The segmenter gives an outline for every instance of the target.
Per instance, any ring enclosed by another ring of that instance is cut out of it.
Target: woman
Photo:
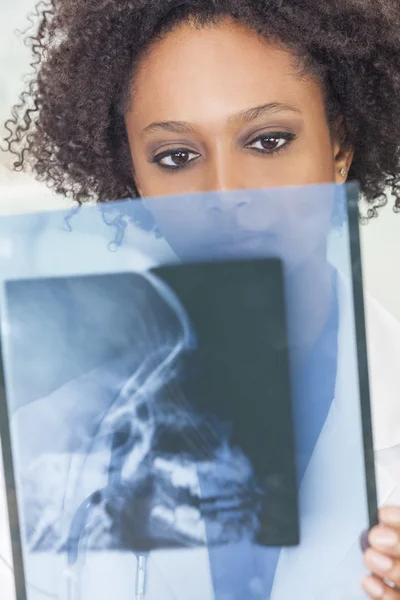
[[[333,3],[285,0],[176,0],[169,1],[65,0],[53,2],[39,14],[39,28],[31,40],[37,68],[28,94],[23,95],[9,123],[8,149],[16,155],[15,169],[31,165],[38,179],[51,185],[57,193],[73,196],[79,203],[92,198],[98,201],[222,189],[239,189],[358,180],[363,190],[368,217],[376,216],[378,207],[385,204],[387,187],[393,194],[396,208],[400,206],[400,16],[396,0],[343,0]],[[392,507],[380,511],[380,525],[371,530],[364,560],[373,574],[362,583],[370,598],[400,599],[400,510]]]

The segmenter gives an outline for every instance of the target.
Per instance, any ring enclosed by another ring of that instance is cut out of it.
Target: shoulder
[[[386,348],[385,358],[390,359],[388,354],[390,350],[398,351],[400,348],[400,321],[398,320],[369,294],[365,293],[365,310],[368,347],[369,353],[374,353],[374,351],[382,347]],[[389,369],[391,367],[390,360],[386,360]],[[396,354],[393,358],[393,362],[396,362]]]
[[[400,404],[398,395],[399,379],[398,374],[399,370],[398,359],[400,355],[400,322],[371,296],[366,293],[365,299],[366,334],[367,338],[368,361],[375,446],[378,450],[395,446],[400,444]]]

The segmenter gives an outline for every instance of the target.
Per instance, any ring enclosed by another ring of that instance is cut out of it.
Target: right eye
[[[200,156],[199,154],[189,150],[185,149],[178,149],[176,150],[170,150],[160,153],[156,155],[152,158],[151,162],[158,164],[162,168],[174,170],[181,169],[186,167]]]

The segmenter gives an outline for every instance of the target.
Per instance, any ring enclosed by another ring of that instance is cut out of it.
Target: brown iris
[[[260,140],[262,147],[266,150],[272,151],[272,150],[276,149],[276,147],[279,143],[279,139],[274,137],[261,137]]]
[[[188,161],[189,157],[189,152],[185,151],[178,151],[171,153],[170,157],[171,157],[172,162],[177,165],[181,165],[186,163]]]

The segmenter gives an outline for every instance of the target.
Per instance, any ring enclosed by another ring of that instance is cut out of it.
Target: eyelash
[[[293,133],[285,132],[271,132],[271,133],[259,135],[251,141],[245,146],[246,148],[263,155],[276,156],[280,154],[283,149],[287,148],[288,145],[295,140],[297,136]],[[156,164],[161,168],[166,170],[173,171],[181,170],[189,167],[198,157],[198,153],[190,151],[186,148],[178,148],[173,150],[167,150],[154,156],[150,160],[151,163]],[[197,155],[196,158],[189,160],[181,165],[174,166],[161,164],[161,160],[170,156],[172,156],[181,152],[190,155],[190,154]],[[269,150],[258,148],[250,148],[249,146],[263,139],[286,140],[286,143],[274,150]]]
[[[286,132],[271,132],[267,134],[262,134],[258,136],[249,142],[246,147],[262,154],[272,155],[272,156],[280,154],[283,148],[287,148],[289,144],[295,140],[296,136],[294,133]],[[286,143],[276,149],[272,150],[249,148],[250,145],[254,144],[263,139],[269,139],[280,140],[282,139],[286,141]]]
[[[151,163],[156,164],[161,168],[167,170],[174,171],[181,170],[190,166],[192,162],[196,160],[199,155],[195,152],[191,151],[186,148],[177,148],[173,150],[168,150],[158,154],[151,158],[150,161]],[[191,154],[196,155],[196,158],[189,161],[181,165],[172,166],[168,165],[161,164],[161,160],[167,157],[180,153],[180,152],[185,153],[190,155]]]

